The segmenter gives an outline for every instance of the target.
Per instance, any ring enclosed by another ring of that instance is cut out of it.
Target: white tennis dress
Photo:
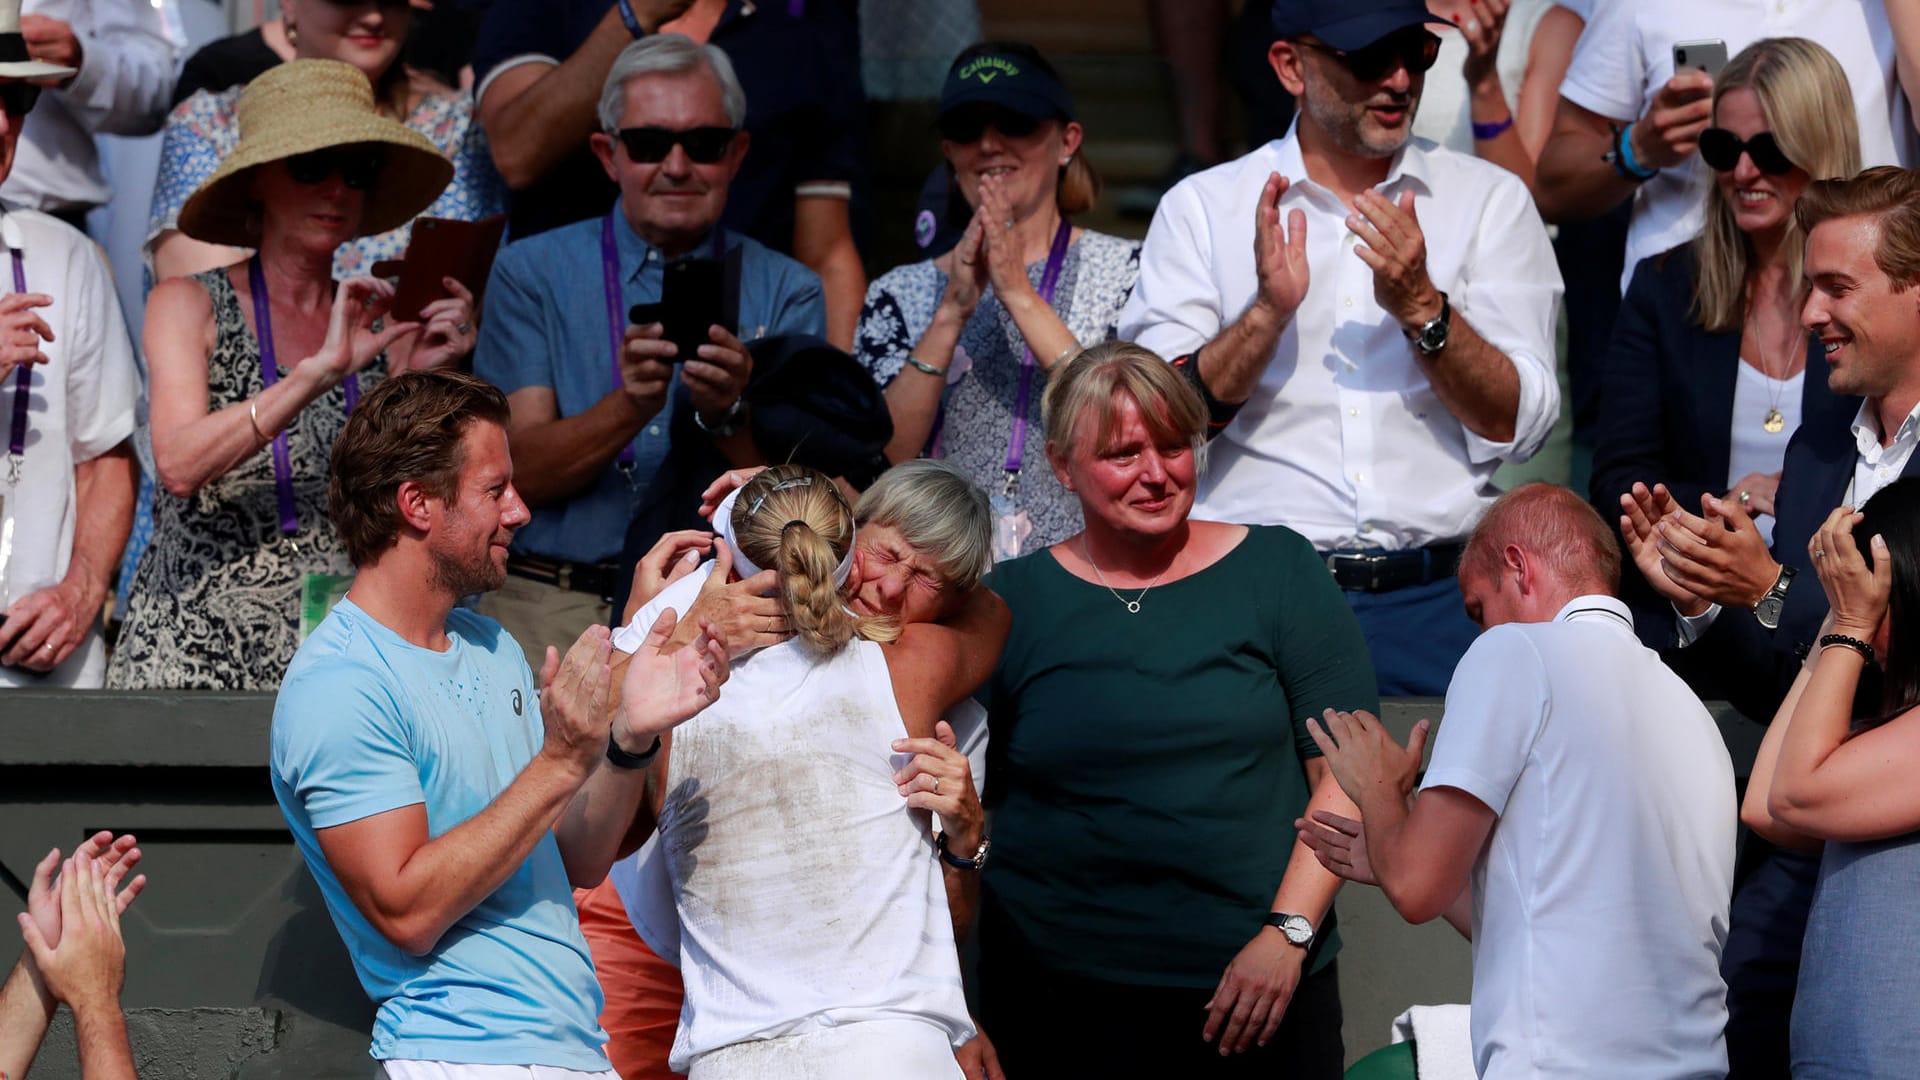
[[[943,880],[925,815],[907,809],[892,776],[908,760],[889,746],[905,734],[881,647],[858,640],[824,657],[796,639],[737,660],[717,702],[673,733],[668,783],[655,846],[668,871],[680,933],[679,961],[687,993],[669,1063],[699,1080],[757,1077],[959,1077],[952,1050],[974,1035],[965,1005]]]

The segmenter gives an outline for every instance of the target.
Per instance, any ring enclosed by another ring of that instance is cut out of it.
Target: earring
[[[297,29],[292,20],[283,18],[283,26],[285,35],[289,44],[297,44]]]

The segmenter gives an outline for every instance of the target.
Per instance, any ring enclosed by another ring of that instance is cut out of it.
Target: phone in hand
[[[716,324],[736,335],[738,322],[740,249],[736,247],[725,259],[695,258],[669,262],[663,269],[662,301],[634,305],[628,313],[632,325],[663,324],[663,338],[675,344],[677,353],[670,362],[681,363],[698,358],[697,347],[712,343],[708,328]]]
[[[1672,48],[1673,64],[1675,73],[1690,68],[1702,71],[1716,79],[1728,61],[1728,53],[1726,43],[1718,38],[1676,42]]]

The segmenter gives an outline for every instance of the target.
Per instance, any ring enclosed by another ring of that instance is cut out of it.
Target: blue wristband
[[[1512,127],[1515,121],[1511,111],[1508,116],[1502,120],[1492,123],[1485,123],[1473,122],[1471,125],[1473,137],[1476,141],[1485,141],[1494,139]]]
[[[1633,124],[1622,127],[1618,142],[1618,154],[1616,163],[1629,178],[1645,181],[1656,175],[1657,170],[1644,168],[1635,160],[1631,146],[1631,132]]]
[[[617,8],[624,24],[634,39],[639,39],[645,36],[646,32],[633,11],[630,0],[617,0]]]

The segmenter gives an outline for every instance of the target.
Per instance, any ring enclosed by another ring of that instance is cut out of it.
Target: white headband
[[[732,520],[733,512],[742,489],[737,487],[725,497],[715,512],[712,521],[716,533],[731,548],[734,569],[743,581],[761,572],[761,568],[745,554],[735,534]],[[855,548],[855,535],[850,534],[848,550],[835,569],[833,579],[836,589],[843,588],[850,576]],[[783,483],[795,486],[803,486],[812,482],[812,477],[800,477]],[[756,506],[750,509],[750,515],[757,510]],[[773,490],[781,490],[778,484]]]

